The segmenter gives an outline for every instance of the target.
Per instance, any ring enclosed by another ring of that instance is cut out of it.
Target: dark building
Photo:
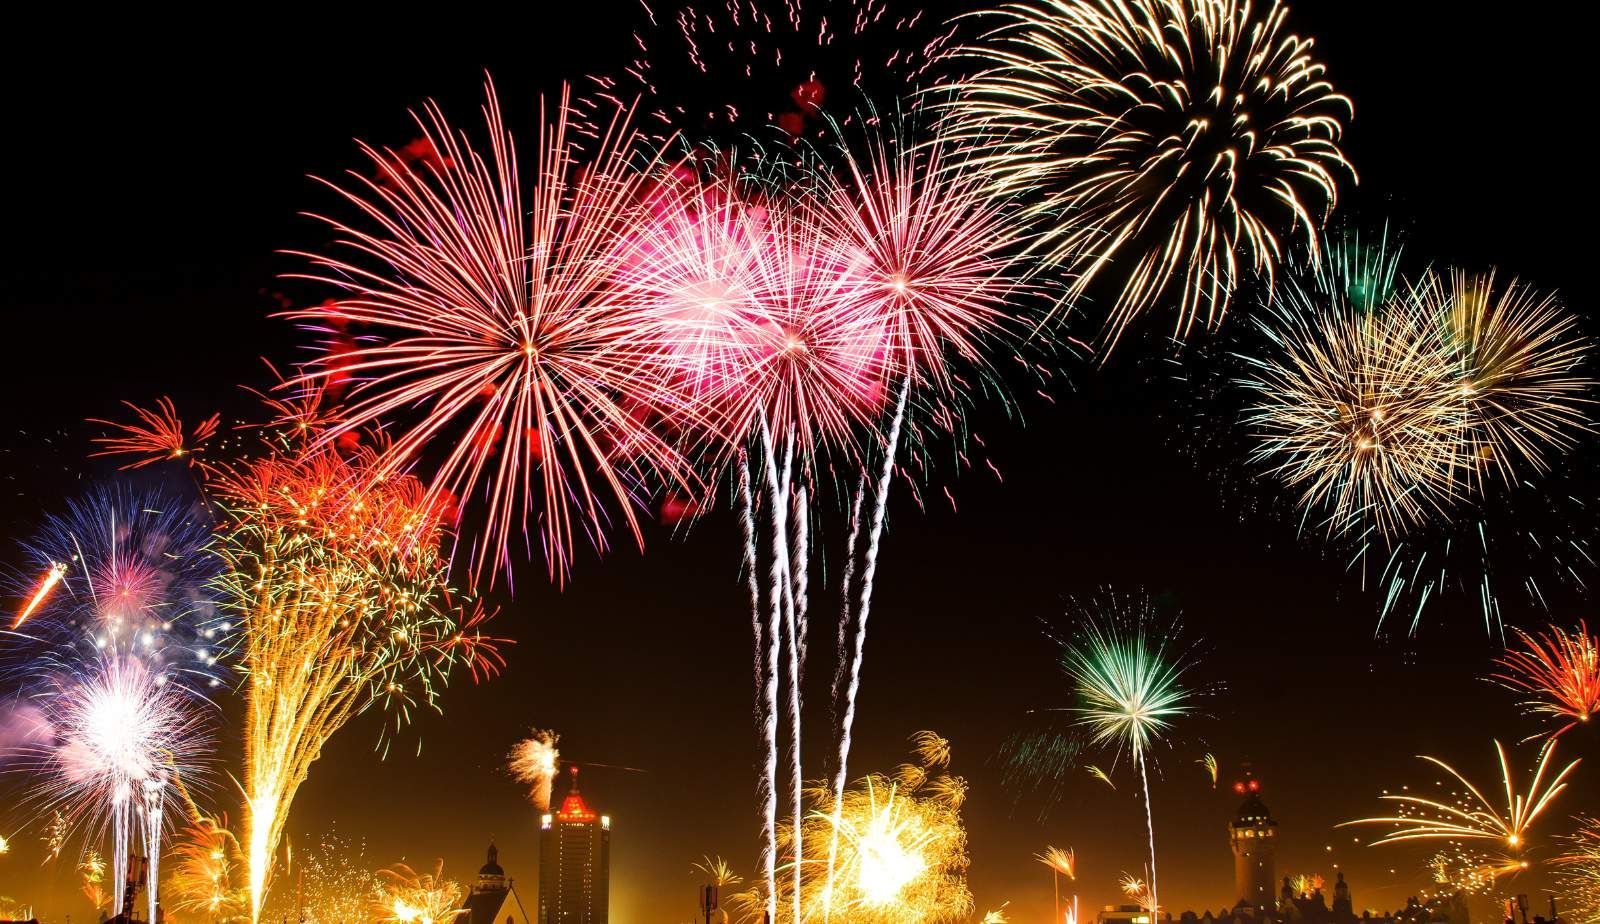
[[[608,924],[610,817],[591,810],[578,790],[578,770],[575,765],[570,771],[570,788],[557,813],[543,815],[541,823],[538,924]]]
[[[478,878],[462,906],[462,912],[453,924],[530,924],[512,880],[507,877],[498,862],[498,849],[491,840],[487,853],[487,862],[480,869]]]

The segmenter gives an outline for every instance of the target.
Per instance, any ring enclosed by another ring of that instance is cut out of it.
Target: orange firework
[[[1580,622],[1576,631],[1570,632],[1558,626],[1551,626],[1544,632],[1534,635],[1519,629],[1514,630],[1522,643],[1522,648],[1507,651],[1497,661],[1500,670],[1488,679],[1500,686],[1530,695],[1523,705],[1532,713],[1553,716],[1564,723],[1553,735],[1558,736],[1600,713],[1600,642],[1588,632],[1585,622]]]

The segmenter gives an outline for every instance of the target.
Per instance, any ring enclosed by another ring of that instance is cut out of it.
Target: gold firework
[[[930,733],[920,733],[913,742],[916,759],[888,774],[871,774],[846,790],[840,805],[833,806],[831,786],[820,785],[809,791],[813,809],[803,818],[797,834],[806,842],[819,845],[838,840],[831,866],[823,848],[815,851],[819,858],[807,860],[799,878],[802,921],[838,920],[858,924],[934,924],[964,920],[975,910],[966,882],[966,837],[959,810],[966,786],[944,772],[949,760],[949,741]],[[735,896],[734,903],[747,921],[759,921],[767,906],[758,889]],[[794,876],[778,876],[778,924],[787,924],[792,917]],[[797,833],[792,822],[779,829],[780,855],[789,856]]]
[[[1582,924],[1593,924],[1600,921],[1600,820],[1592,817],[1578,817],[1579,828],[1577,832],[1566,837],[1566,850],[1554,859],[1555,875],[1572,907],[1574,919]]]
[[[244,789],[247,813],[247,861],[251,919],[259,921],[272,863],[294,797],[329,738],[357,714],[375,707],[388,712],[395,727],[408,721],[417,707],[437,708],[437,698],[455,667],[464,666],[474,673],[499,667],[493,643],[476,632],[482,613],[467,617],[450,595],[440,509],[417,480],[406,476],[372,477],[374,454],[363,449],[348,458],[326,448],[270,456],[218,474],[213,487],[228,518],[219,549],[227,564],[224,591],[241,624],[246,707]]]
[[[1112,345],[1132,320],[1159,304],[1175,304],[1180,337],[1198,321],[1215,324],[1224,315],[1234,290],[1249,271],[1271,278],[1292,237],[1315,251],[1317,228],[1336,201],[1339,179],[1354,173],[1339,148],[1343,124],[1351,115],[1350,101],[1335,91],[1311,53],[1313,42],[1287,32],[1288,8],[1278,1],[1260,8],[1246,0],[1025,0],[982,14],[995,24],[981,41],[956,52],[977,62],[978,73],[955,84],[947,110],[954,134],[990,152],[978,158],[997,190],[1029,190],[1040,229],[1036,248],[1073,277],[1067,297],[1076,298],[1102,275],[1119,277],[1106,332]]]
[[[373,918],[385,924],[447,924],[466,912],[461,906],[462,890],[457,882],[442,877],[443,862],[440,858],[431,873],[419,874],[403,862],[377,873],[382,885],[372,903]]]
[[[1519,793],[1503,746],[1495,741],[1505,802],[1503,806],[1493,803],[1461,773],[1437,758],[1425,756],[1419,758],[1442,769],[1464,788],[1466,794],[1450,803],[1407,793],[1385,794],[1380,798],[1399,806],[1395,815],[1354,820],[1340,825],[1371,824],[1392,825],[1394,829],[1372,843],[1379,844],[1432,839],[1460,841],[1486,840],[1496,842],[1503,848],[1518,852],[1526,846],[1529,828],[1565,788],[1567,778],[1582,760],[1577,758],[1551,776],[1549,772],[1557,745],[1553,739],[1541,747],[1536,767],[1525,793]]]
[[[1253,395],[1244,419],[1258,440],[1252,457],[1295,494],[1302,510],[1322,515],[1328,533],[1366,538],[1372,531],[1392,544],[1421,526],[1449,520],[1463,501],[1483,496],[1491,476],[1506,485],[1548,469],[1549,459],[1570,449],[1581,434],[1592,430],[1589,394],[1594,384],[1581,365],[1589,343],[1577,333],[1575,318],[1551,296],[1541,296],[1516,282],[1498,286],[1494,274],[1426,273],[1410,286],[1379,286],[1379,293],[1359,283],[1374,267],[1392,272],[1397,255],[1326,261],[1311,268],[1305,280],[1288,279],[1255,322],[1267,348],[1246,360],[1249,370],[1239,384]]]

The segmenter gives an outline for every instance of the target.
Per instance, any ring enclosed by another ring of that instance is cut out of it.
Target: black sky
[[[1003,484],[980,463],[950,484],[958,512],[934,488],[926,512],[899,493],[881,566],[855,765],[887,768],[902,758],[909,733],[932,727],[953,739],[956,769],[971,778],[972,881],[981,909],[1010,899],[1015,921],[1043,920],[1050,882],[1030,856],[1048,842],[1078,848],[1085,906],[1110,902],[1118,873],[1139,869],[1143,823],[1125,769],[1114,794],[1085,775],[1046,823],[1001,790],[995,752],[1029,707],[1060,701],[1036,621],[1060,610],[1062,597],[1107,584],[1172,596],[1207,649],[1204,678],[1225,685],[1162,763],[1154,794],[1166,905],[1217,908],[1233,896],[1223,825],[1237,800],[1211,792],[1195,759],[1212,750],[1229,776],[1250,760],[1284,829],[1281,872],[1348,870],[1359,907],[1393,907],[1422,885],[1415,851],[1357,847],[1330,826],[1373,809],[1381,788],[1434,781],[1410,756],[1431,752],[1485,775],[1494,735],[1511,743],[1533,729],[1480,679],[1494,648],[1469,606],[1445,607],[1417,639],[1375,635],[1373,598],[1283,524],[1250,516],[1189,460],[1159,362],[1124,354],[1102,370],[1077,362],[1051,397],[1020,400],[1022,424],[988,407],[973,419]],[[12,240],[0,270],[6,411],[0,434],[0,561],[15,561],[13,542],[88,474],[86,417],[115,416],[118,402],[169,394],[194,411],[234,402],[235,385],[265,382],[257,357],[295,360],[295,332],[269,315],[293,261],[275,254],[321,234],[297,212],[328,204],[307,176],[361,166],[352,137],[399,146],[413,137],[405,110],[431,96],[465,124],[475,118],[483,70],[492,71],[513,126],[532,127],[538,95],[621,61],[640,13],[626,0],[530,5],[517,16],[461,4],[411,16],[389,9],[342,21],[276,7],[241,25],[148,15],[64,16],[9,38],[5,208]],[[334,823],[380,863],[445,857],[447,871],[470,879],[491,833],[509,872],[532,893],[537,819],[499,768],[506,750],[529,725],[559,729],[573,759],[646,768],[644,775],[594,769],[585,778],[594,803],[615,816],[613,919],[624,924],[686,920],[695,895],[690,862],[718,852],[751,873],[756,845],[749,653],[734,524],[718,514],[681,539],[657,531],[644,558],[629,549],[581,560],[568,590],[551,591],[530,567],[499,628],[519,640],[502,679],[449,692],[445,717],[425,716],[398,754],[379,762],[372,721],[355,723],[318,763],[290,824],[299,833]],[[1592,322],[1594,305],[1590,112],[1586,24],[1538,4],[1478,15],[1455,3],[1301,0],[1292,15],[1357,108],[1346,151],[1361,175],[1340,210],[1405,226],[1418,258],[1499,267],[1560,291]],[[0,828],[16,845],[0,862],[0,892],[81,916],[68,869],[40,870],[35,836]],[[1600,809],[1594,766],[1584,766],[1564,809]],[[1571,749],[1600,764],[1595,738],[1573,735]]]

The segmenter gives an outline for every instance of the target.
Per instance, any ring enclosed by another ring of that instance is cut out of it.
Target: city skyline
[[[1072,699],[1040,628],[1101,587],[1144,592],[1197,640],[1188,675],[1198,706],[1150,756],[1150,798],[1163,908],[1202,912],[1232,905],[1235,877],[1228,827],[1240,805],[1232,783],[1255,778],[1279,826],[1275,876],[1344,872],[1360,910],[1395,910],[1427,886],[1428,844],[1370,845],[1377,828],[1335,826],[1384,811],[1380,793],[1449,779],[1424,754],[1494,783],[1494,739],[1504,743],[1520,780],[1532,769],[1543,724],[1486,677],[1515,635],[1485,623],[1478,599],[1454,590],[1432,601],[1414,635],[1404,612],[1378,622],[1385,587],[1349,564],[1245,463],[1175,369],[1220,338],[1175,351],[1164,316],[1103,359],[1067,338],[1048,382],[1021,375],[1009,403],[978,401],[961,447],[936,445],[890,496],[848,775],[893,771],[924,729],[950,741],[949,774],[963,777],[973,919],[1003,904],[1016,924],[1048,918],[1052,875],[1034,857],[1051,845],[1075,849],[1083,918],[1120,900],[1119,878],[1148,864],[1145,804],[1129,754],[1084,756],[1066,777],[1060,800],[1013,782],[1003,754],[1040,714]],[[241,47],[217,41],[186,45],[148,21],[128,36],[84,29],[70,58],[9,64],[28,135],[7,153],[30,240],[4,271],[14,353],[0,374],[11,403],[0,440],[0,566],[22,581],[19,541],[99,479],[193,494],[197,475],[161,465],[115,476],[118,459],[87,458],[108,421],[169,394],[188,420],[250,421],[274,373],[310,357],[305,336],[277,312],[319,305],[287,251],[314,247],[327,233],[299,213],[327,208],[331,194],[307,178],[364,169],[352,137],[400,150],[418,135],[406,112],[429,98],[474,132],[488,72],[511,130],[530,140],[563,81],[615,70],[632,55],[637,3],[609,0],[494,24],[446,22],[430,37],[402,23],[271,21]],[[762,748],[735,484],[706,492],[703,517],[691,523],[648,510],[642,554],[619,518],[603,557],[578,541],[561,588],[533,555],[484,593],[507,664],[482,684],[460,679],[392,736],[385,716],[366,714],[329,739],[287,818],[289,844],[331,830],[364,845],[364,863],[432,868],[470,890],[491,840],[536,924],[541,810],[505,764],[531,727],[560,733],[561,766],[582,768],[583,795],[615,822],[609,897],[613,924],[691,921],[704,857],[725,857],[747,887],[760,881]],[[1450,14],[1450,8],[1295,0],[1291,20],[1356,108],[1344,148],[1361,180],[1341,188],[1337,215],[1393,228],[1418,265],[1494,266],[1563,295],[1593,339],[1596,295],[1584,237],[1566,224],[1587,214],[1588,180],[1567,191],[1551,177],[1583,176],[1572,145],[1527,140],[1534,128],[1567,124],[1581,100],[1579,33],[1515,14],[1504,21]],[[23,809],[24,772],[0,771],[0,894],[25,899],[47,923],[94,920],[73,863],[47,864],[38,819]],[[813,588],[812,654],[832,650],[849,500],[819,513]],[[831,661],[806,674],[805,779],[829,783],[836,750]],[[217,696],[216,770],[194,790],[238,821],[242,703]],[[1600,752],[1592,724],[1559,737],[1562,761],[1584,758],[1550,818],[1600,811]],[[1507,592],[1504,619],[1510,627],[1596,625],[1588,593],[1554,584],[1545,611]],[[1487,44],[1512,58],[1500,69],[1464,63]],[[1542,909],[1542,867],[1516,879]],[[1537,88],[1509,86],[1505,74],[1544,74]],[[1235,304],[1226,323],[1244,325],[1253,308]],[[929,6],[933,17],[981,4]],[[1556,852],[1543,830],[1534,859]]]

